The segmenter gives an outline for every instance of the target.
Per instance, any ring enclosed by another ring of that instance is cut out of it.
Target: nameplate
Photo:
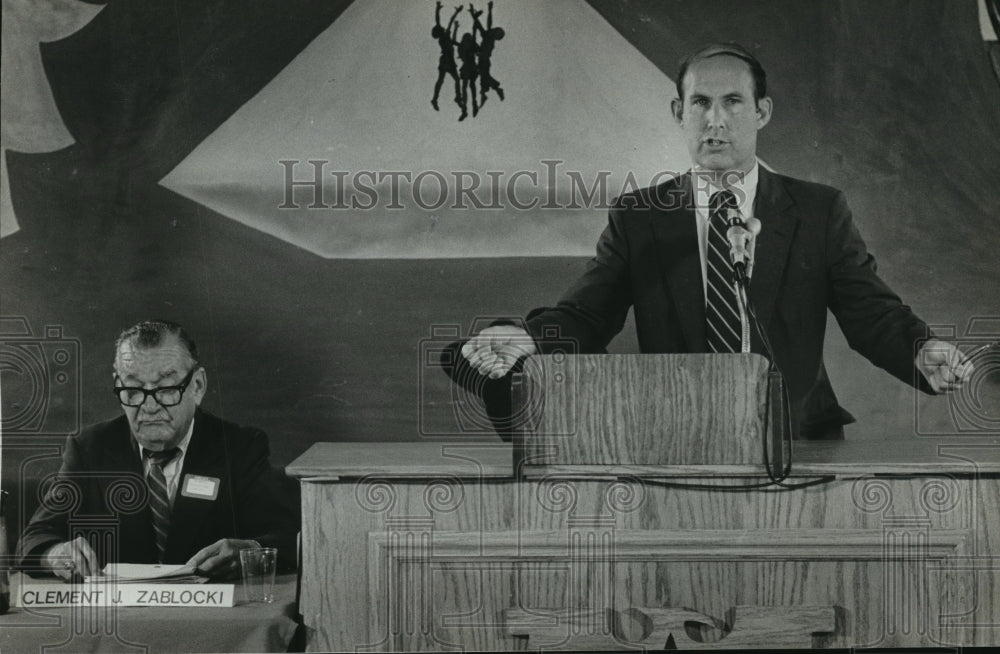
[[[65,585],[50,583],[29,583],[21,585],[16,597],[15,605],[20,607],[113,606],[199,607],[234,607],[234,584],[146,584],[138,583],[120,584],[99,582],[92,584]]]

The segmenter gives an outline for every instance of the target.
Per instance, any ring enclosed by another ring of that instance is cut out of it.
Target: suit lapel
[[[704,352],[707,348],[704,290],[690,172],[679,179],[680,192],[671,197],[669,189],[666,198],[660,198],[659,206],[668,209],[656,209],[657,214],[652,222],[652,228],[657,242],[661,268],[669,292],[673,299],[676,313],[674,317],[680,325],[688,350],[692,352]]]
[[[133,562],[151,562],[155,560],[155,539],[153,530],[151,510],[147,502],[137,511],[126,511],[115,508],[109,504],[110,513],[117,516],[120,535],[117,541],[117,552],[109,556],[108,561]],[[132,475],[145,491],[146,477],[139,445],[132,433],[127,421],[122,419],[120,432],[116,436],[116,446],[103,454],[105,469],[114,471],[119,478],[124,473]],[[110,498],[111,492],[105,493]]]
[[[223,494],[221,486],[224,481],[224,453],[215,441],[211,432],[205,428],[204,419],[200,412],[195,415],[194,430],[186,452],[172,509],[170,533],[168,539],[168,552],[193,552],[211,543],[197,543],[193,542],[204,529],[205,522],[210,519],[211,513]],[[218,495],[215,500],[197,498],[183,495],[185,479],[189,474],[218,479],[220,483]]]
[[[759,174],[758,190],[754,207],[754,215],[761,220],[762,229],[756,240],[754,256],[754,267],[751,282],[751,297],[762,325],[767,328],[772,317],[779,288],[787,261],[789,247],[799,220],[794,210],[794,203],[777,176],[761,167]]]

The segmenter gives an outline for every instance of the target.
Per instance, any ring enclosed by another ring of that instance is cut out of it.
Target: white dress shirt
[[[192,419],[191,423],[185,436],[177,446],[180,452],[171,462],[163,466],[163,472],[166,480],[171,506],[173,505],[177,490],[180,480],[183,463],[193,431],[194,420]],[[140,455],[143,466],[144,474],[148,476],[153,461],[144,455],[144,448],[140,445]]]
[[[712,183],[707,175],[699,173],[697,167],[691,170],[691,180],[694,191],[696,220],[703,285],[703,294],[707,299],[707,258],[709,226],[709,209],[711,196],[723,188]],[[753,207],[756,196],[759,176],[759,162],[755,162],[753,167],[740,179],[735,179],[727,188],[733,192],[741,218],[753,217]],[[751,261],[754,253],[754,241],[750,240],[748,249]]]

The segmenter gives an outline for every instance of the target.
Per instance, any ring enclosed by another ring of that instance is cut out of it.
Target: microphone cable
[[[772,466],[768,440],[768,430],[772,422],[772,412],[768,411],[767,423],[762,433],[763,452],[765,467],[770,483],[786,490],[800,489],[835,480],[835,476],[831,475],[824,476],[805,482],[790,484],[784,482],[791,475],[792,459],[792,428],[790,410],[790,399],[787,388],[783,381],[783,375],[777,363],[774,351],[766,332],[760,323],[754,306],[747,291],[746,277],[743,283],[739,285],[739,294],[741,302],[745,307],[759,336],[769,362],[768,373],[768,406],[773,407],[772,400],[780,399],[780,405],[775,411],[775,421],[782,422],[781,445],[783,462],[781,470],[776,474]],[[779,385],[780,393],[775,394],[771,384]],[[787,446],[787,456],[784,454]]]
[[[776,491],[797,490],[831,482],[836,479],[836,475],[825,475],[803,482],[787,483],[792,468],[792,431],[789,393],[783,381],[783,375],[777,363],[773,348],[767,335],[760,322],[748,292],[749,280],[742,266],[737,267],[734,262],[734,276],[741,313],[741,319],[749,315],[751,323],[759,336],[768,360],[768,409],[765,413],[765,424],[762,432],[763,458],[768,481],[754,484],[721,485],[663,481],[646,479],[642,482],[665,487],[730,492],[739,492],[756,489]],[[769,447],[768,431],[774,422],[781,422],[782,469],[776,472],[773,468]],[[778,414],[772,421],[772,412]],[[744,326],[744,334],[750,327]]]

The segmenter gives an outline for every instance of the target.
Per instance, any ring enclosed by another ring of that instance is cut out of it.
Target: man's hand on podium
[[[511,325],[495,325],[484,329],[476,336],[466,342],[461,351],[472,367],[482,374],[492,379],[497,379],[506,375],[519,359],[536,353],[537,349],[532,338],[524,329]]]
[[[953,344],[932,338],[926,342],[919,351],[915,362],[917,367],[936,393],[943,393],[955,390],[959,388],[970,379],[974,369],[972,362]]]

